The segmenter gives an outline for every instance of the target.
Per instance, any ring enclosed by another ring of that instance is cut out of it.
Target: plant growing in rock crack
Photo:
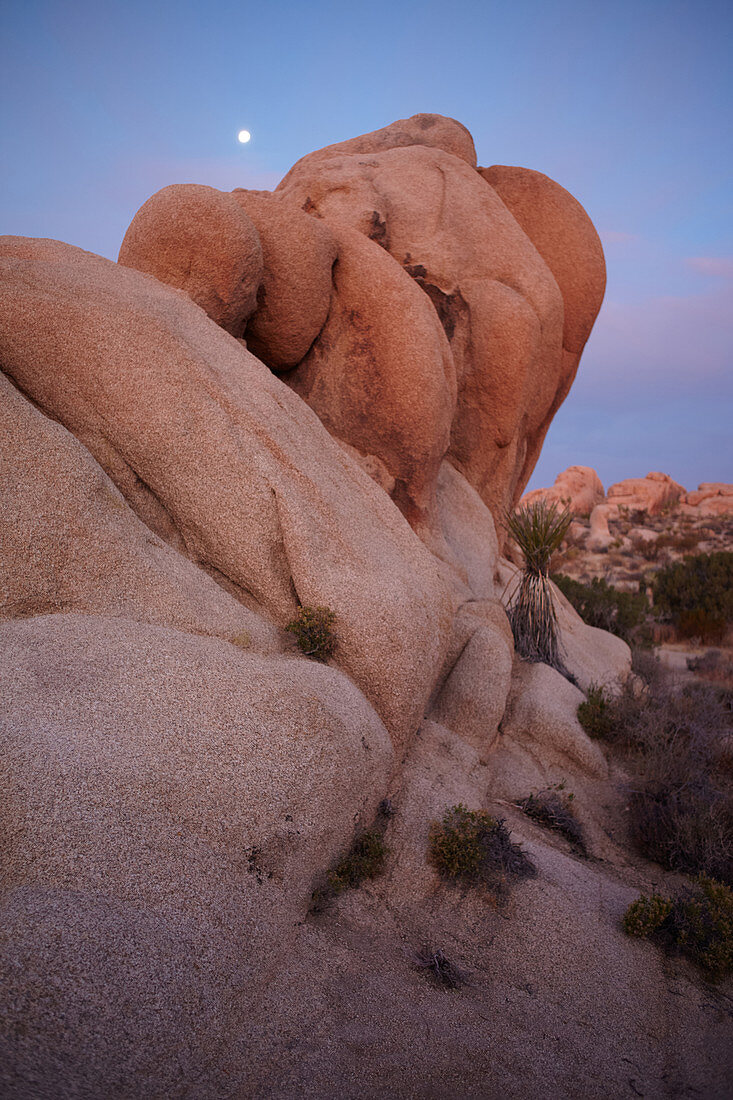
[[[321,912],[333,898],[345,890],[358,887],[364,880],[374,878],[382,872],[388,851],[379,827],[363,832],[357,836],[351,848],[327,874],[324,884],[312,891],[311,912]]]
[[[536,876],[536,869],[519,845],[510,840],[511,835],[503,820],[496,820],[485,811],[471,811],[461,803],[447,809],[441,822],[433,822],[429,837],[429,858],[438,871],[446,878],[474,885],[486,885],[497,897],[505,893],[511,881]]]
[[[529,661],[546,663],[567,676],[567,671],[562,661],[557,634],[557,622],[549,576],[550,559],[563,542],[572,521],[571,513],[566,509],[559,511],[556,504],[540,501],[506,514],[505,520],[508,533],[516,542],[524,557],[524,567],[516,587],[510,598],[508,613],[518,654]]]
[[[570,793],[564,793],[564,784],[560,784],[531,794],[527,798],[517,801],[518,807],[530,818],[546,828],[561,834],[583,855],[586,851],[582,827],[575,815],[573,805],[574,796]]]
[[[333,624],[335,620],[335,613],[328,607],[301,606],[295,619],[288,624],[285,629],[294,634],[299,647],[304,654],[317,660],[324,662],[333,654],[337,642],[333,632]]]
[[[414,965],[419,969],[426,972],[435,984],[444,989],[457,989],[468,983],[469,975],[449,959],[441,949],[433,949],[427,946],[413,956]]]
[[[585,732],[592,738],[611,738],[614,732],[617,720],[616,713],[613,703],[603,686],[592,684],[588,687],[586,700],[579,705],[577,712],[578,719]]]

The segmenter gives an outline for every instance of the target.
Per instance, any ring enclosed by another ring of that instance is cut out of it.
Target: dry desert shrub
[[[457,990],[469,982],[469,975],[449,959],[442,950],[426,947],[413,956],[414,965],[419,969],[427,973],[435,985],[447,990]]]
[[[524,813],[537,823],[550,830],[560,833],[580,852],[584,854],[586,850],[582,827],[575,814],[573,804],[574,798],[573,793],[564,793],[564,783],[532,794],[516,803]]]
[[[642,895],[628,907],[623,919],[624,930],[628,935],[636,937],[645,937],[658,930],[670,914],[672,910],[672,900],[662,895],[655,894],[650,896]]]
[[[706,874],[725,883],[733,884],[733,777],[728,765],[733,734],[733,694],[703,683],[679,686],[658,671],[641,691],[638,684],[629,684],[618,697],[610,697],[601,689],[594,687],[578,711],[578,719],[590,735],[600,737],[624,755],[634,777],[629,790],[629,825],[631,837],[641,852],[669,869],[690,874]]]
[[[663,535],[656,539],[645,539],[639,535],[631,536],[631,544],[633,553],[638,556],[649,562],[653,562],[657,561],[663,548]]]
[[[431,827],[429,841],[429,858],[441,875],[454,881],[485,886],[498,897],[506,893],[511,882],[536,876],[536,868],[518,844],[512,842],[510,833],[503,820],[496,820],[485,811],[471,811],[461,803],[446,810],[441,822],[434,822]]]
[[[701,657],[687,658],[687,667],[703,679],[722,687],[733,688],[733,659],[729,653],[727,654],[717,649],[708,649]]]
[[[616,709],[603,687],[592,683],[587,692],[586,700],[579,705],[577,713],[578,720],[589,737],[611,741],[614,736],[617,720],[617,714]]]

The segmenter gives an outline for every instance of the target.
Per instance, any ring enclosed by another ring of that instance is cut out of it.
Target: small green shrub
[[[348,854],[342,858],[328,876],[328,881],[335,893],[340,893],[345,889],[359,886],[366,879],[376,877],[383,869],[387,851],[381,833],[375,829],[363,833],[357,838]]]
[[[430,834],[430,858],[441,873],[449,877],[478,877],[482,859],[481,839],[496,829],[497,821],[485,811],[470,811],[462,804],[458,804],[445,813],[442,824],[433,823]]]
[[[580,704],[577,711],[578,720],[585,731],[590,737],[595,738],[609,739],[615,731],[616,725],[614,710],[602,686],[592,685],[588,689],[586,701]]]
[[[444,989],[457,989],[468,983],[468,974],[447,958],[441,949],[434,950],[426,947],[414,956],[413,960],[416,967],[421,970],[426,971],[435,984]]]
[[[364,880],[377,877],[383,870],[388,851],[380,829],[372,829],[362,833],[357,837],[348,853],[342,857],[336,865],[326,876],[325,883],[313,890],[311,908],[311,912],[321,912],[333,898],[345,890],[358,887]]]
[[[301,606],[295,619],[286,626],[286,630],[294,634],[299,647],[304,654],[320,661],[326,661],[334,652],[336,641],[332,628],[335,620],[335,613],[327,607],[319,607]]]
[[[675,902],[671,916],[674,941],[680,950],[708,972],[712,978],[722,978],[733,970],[733,892],[729,887],[706,876],[700,876],[696,881],[693,888]]]
[[[720,551],[687,558],[657,572],[653,584],[653,598],[655,609],[675,620],[684,612],[700,610],[715,618],[729,622],[733,620],[733,551]]]
[[[470,811],[461,803],[445,811],[442,822],[433,822],[429,839],[429,858],[441,874],[448,878],[475,884],[483,884],[501,892],[510,879],[533,877],[536,873],[535,867],[519,846],[513,843],[503,821],[495,819],[485,811]]]
[[[684,954],[706,971],[707,975],[716,981],[733,971],[733,891],[727,886],[703,874],[680,896],[673,900],[660,895],[642,896],[629,906],[623,919],[624,930],[631,936],[655,936],[670,949]]]
[[[643,594],[624,591],[615,588],[601,578],[594,578],[588,586],[563,574],[559,573],[552,576],[553,581],[587,624],[613,633],[629,642],[635,631],[643,624],[649,609],[646,598]]]
[[[671,899],[658,894],[648,896],[642,895],[628,907],[623,919],[623,926],[626,933],[631,936],[645,937],[658,930],[672,911],[672,903]]]
[[[546,789],[530,795],[517,803],[524,813],[539,824],[562,835],[581,852],[586,853],[582,827],[576,818],[573,807],[574,794],[563,794],[564,783],[555,787]]]
[[[552,555],[560,548],[572,521],[572,514],[566,509],[560,512],[556,505],[542,500],[506,515],[505,520],[508,533],[516,542],[525,559],[524,568],[515,591],[509,601],[508,615],[512,627],[517,653],[529,661],[545,663],[568,675],[561,657],[557,633],[557,623],[549,577],[549,568]]]

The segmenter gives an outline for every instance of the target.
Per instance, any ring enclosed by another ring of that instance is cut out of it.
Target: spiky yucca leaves
[[[517,652],[528,661],[545,663],[568,675],[561,657],[557,634],[557,624],[549,578],[550,557],[559,549],[573,519],[567,508],[560,512],[556,505],[542,500],[506,515],[506,524],[508,532],[517,544],[525,559],[524,569],[509,605],[509,617],[513,632]]]

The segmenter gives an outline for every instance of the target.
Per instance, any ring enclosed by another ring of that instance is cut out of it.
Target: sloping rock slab
[[[0,1093],[12,1097],[93,1096],[220,1096],[239,1091],[249,1058],[240,1048],[236,1080],[229,1075],[229,1049],[256,1025],[259,999],[290,952],[317,878],[350,843],[356,826],[370,824],[393,764],[388,733],[367,702],[342,673],[313,663],[245,654],[225,642],[143,624],[78,614],[35,617],[0,626],[0,826],[4,868],[0,908],[0,982],[4,990],[0,1047]]]
[[[60,421],[84,443],[149,526],[165,537],[177,537],[189,556],[244,589],[281,626],[292,618],[298,604],[330,606],[337,614],[338,661],[366,693],[399,743],[416,729],[447,646],[453,607],[437,565],[389,499],[335,442],[306,404],[184,295],[147,276],[59,243],[4,237],[0,245],[0,363],[17,384],[47,413]]]

